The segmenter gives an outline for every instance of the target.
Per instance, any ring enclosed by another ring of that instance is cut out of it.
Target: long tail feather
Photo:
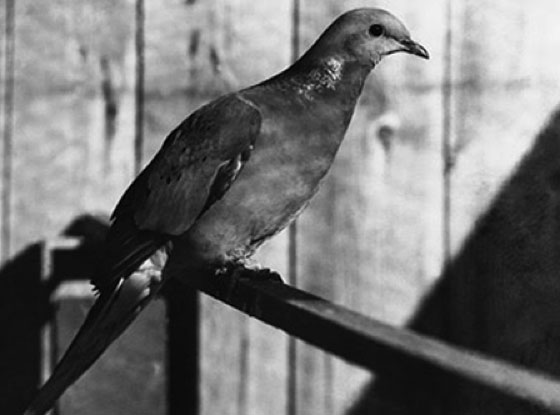
[[[145,270],[139,270],[125,279],[122,278],[115,282],[114,290],[104,290],[90,311],[83,325],[63,357],[56,367],[51,377],[40,390],[35,398],[23,415],[42,415],[51,408],[62,393],[84,373],[99,357],[106,349],[130,324],[161,288],[163,281],[160,277],[155,277],[153,271]]]

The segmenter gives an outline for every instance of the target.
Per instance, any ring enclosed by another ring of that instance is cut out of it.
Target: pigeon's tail
[[[39,392],[23,415],[42,415],[50,409],[63,392],[85,372],[99,357],[114,340],[126,329],[139,313],[146,306],[159,290],[163,282],[161,273],[153,269],[142,269],[116,282],[113,290],[105,290],[99,297],[89,313],[83,325],[63,357],[56,367],[52,375]]]

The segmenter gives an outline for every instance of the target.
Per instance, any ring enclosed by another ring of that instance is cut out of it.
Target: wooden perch
[[[560,414],[560,382],[549,377],[478,353],[471,352],[413,332],[407,329],[394,327],[357,313],[308,293],[278,282],[240,278],[232,293],[230,277],[225,276],[201,279],[192,282],[193,287],[233,307],[349,362],[382,374],[390,375],[410,373],[411,369],[462,378],[491,388],[498,391],[528,401]]]
[[[235,280],[229,275],[190,277],[186,280],[191,287],[205,293],[230,306],[347,361],[386,376],[407,377],[411,372],[460,378],[526,401],[560,414],[560,382],[549,376],[500,360],[444,343],[404,328],[395,327],[365,316],[306,292],[276,281],[250,278],[253,271],[247,269],[247,278],[243,274]],[[70,252],[76,254],[80,241],[72,237],[49,241],[44,245],[43,264],[43,274],[48,275],[61,265],[69,257],[50,257],[49,252]],[[75,281],[61,281],[53,294],[54,301],[69,297],[82,298],[90,296],[87,283]],[[181,383],[181,398],[184,398],[184,384]]]

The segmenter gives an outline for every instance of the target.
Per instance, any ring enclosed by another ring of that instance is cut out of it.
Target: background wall
[[[170,130],[199,105],[223,93],[255,83],[286,67],[298,51],[304,51],[334,17],[352,7],[379,6],[399,16],[433,57],[428,62],[401,55],[386,60],[370,76],[341,151],[322,189],[298,222],[296,244],[284,233],[260,250],[258,261],[287,275],[289,260],[296,261],[297,286],[391,324],[408,325],[453,342],[554,373],[560,372],[556,301],[557,281],[559,134],[558,119],[535,141],[536,134],[546,123],[560,97],[559,2],[551,0],[515,3],[503,0],[348,1],[150,0],[49,1],[5,0],[0,4],[0,108],[1,160],[0,251],[5,262],[32,243],[59,234],[76,216],[88,212],[109,213],[138,168],[147,162]],[[366,414],[375,409],[406,413],[441,411],[445,413],[527,413],[527,408],[464,386],[410,375],[410,384],[371,381],[372,375],[285,336],[207,298],[201,298],[201,406],[204,414]],[[94,369],[63,397],[63,413],[164,413],[164,306],[157,301]],[[60,308],[61,344],[66,344],[87,311],[87,303],[68,302]]]

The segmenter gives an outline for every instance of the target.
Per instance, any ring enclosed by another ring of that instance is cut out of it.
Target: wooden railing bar
[[[293,287],[275,281],[250,278],[255,272],[248,271],[235,279],[223,274],[218,277],[190,276],[185,280],[191,287],[215,298],[245,313],[345,360],[380,374],[391,376],[405,376],[412,372],[438,375],[445,375],[470,381],[527,401],[556,413],[560,414],[560,382],[547,375],[433,339],[404,328],[395,327],[365,316]],[[46,250],[73,250],[79,247],[79,240],[62,238],[45,244]],[[62,297],[65,291],[72,298],[71,289],[75,283],[80,298],[86,291],[86,285],[78,282],[63,282],[59,287]],[[48,260],[44,262],[43,273],[48,273],[53,264]],[[193,407],[198,406],[197,402],[193,400]]]
[[[383,374],[408,373],[413,369],[454,376],[481,384],[503,393],[522,399],[560,414],[560,382],[548,376],[493,358],[459,348],[413,332],[407,329],[395,327],[357,313],[313,295],[281,283],[244,278],[240,278],[232,289],[232,280],[226,276],[190,279],[189,285],[233,307],[349,362]]]

